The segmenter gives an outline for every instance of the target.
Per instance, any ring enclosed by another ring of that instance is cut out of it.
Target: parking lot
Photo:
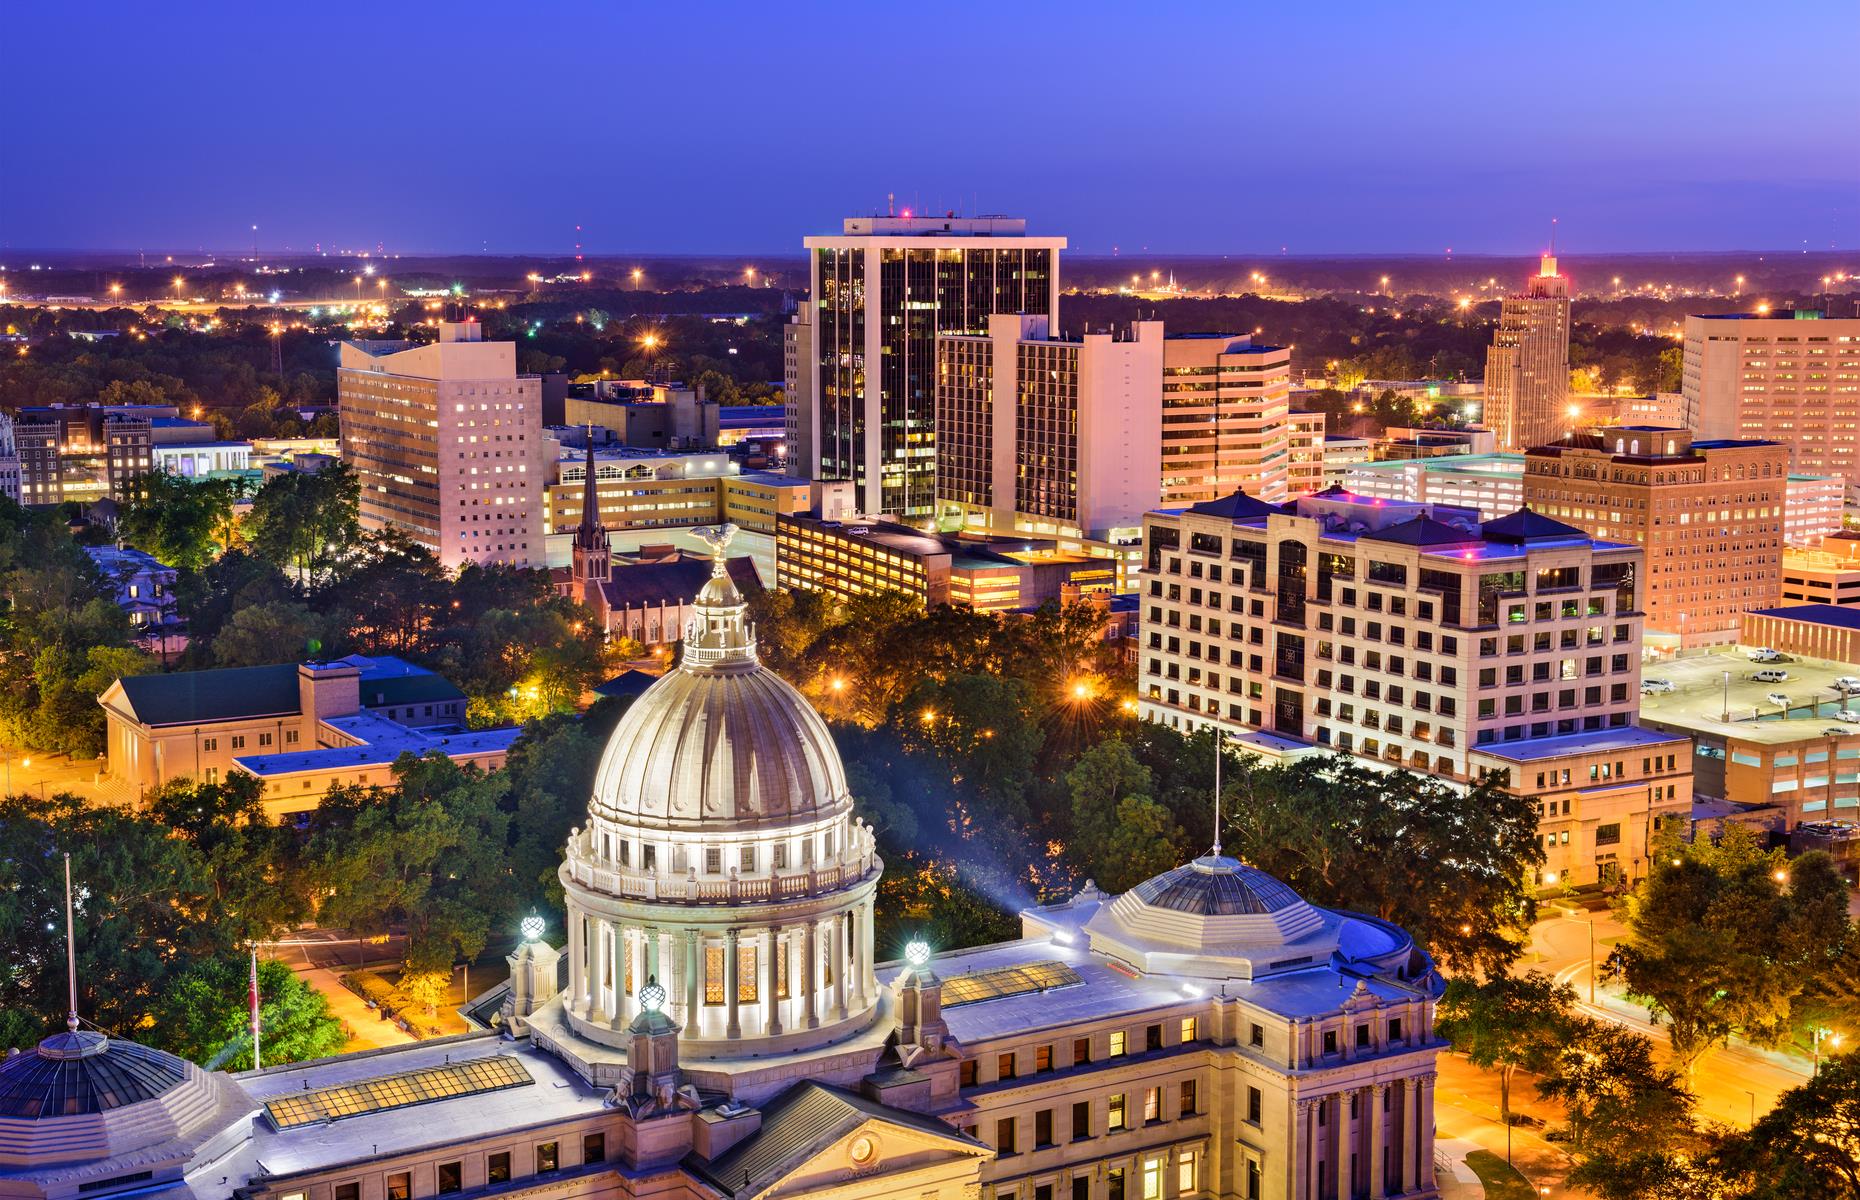
[[[1829,727],[1844,724],[1835,714],[1845,708],[1860,716],[1860,696],[1844,696],[1832,686],[1836,676],[1860,676],[1860,666],[1787,656],[1787,661],[1755,664],[1748,659],[1751,647],[1726,648],[1709,654],[1648,664],[1643,671],[1643,680],[1667,680],[1675,686],[1673,692],[1643,694],[1642,711],[1651,718],[1685,725],[1720,726],[1726,712],[1734,724],[1782,723],[1799,728],[1810,723]],[[1789,678],[1783,682],[1759,682],[1750,677],[1766,668],[1787,671]],[[1786,716],[1782,707],[1768,700],[1773,692],[1789,700]],[[1852,729],[1860,734],[1860,723]]]

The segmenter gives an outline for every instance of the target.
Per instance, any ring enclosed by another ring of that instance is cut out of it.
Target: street
[[[1590,923],[1592,919],[1595,960],[1600,963],[1626,931],[1608,911],[1592,913],[1559,909],[1535,924],[1521,969],[1538,969],[1575,988],[1580,1010],[1649,1035],[1665,1059],[1667,1039],[1664,1027],[1649,1021],[1646,1008],[1632,1004],[1598,981],[1590,1004]],[[1780,1093],[1807,1080],[1812,1064],[1806,1056],[1754,1047],[1735,1040],[1729,1046],[1708,1051],[1697,1062],[1688,1084],[1697,1098],[1699,1115],[1708,1120],[1744,1128],[1772,1107]]]

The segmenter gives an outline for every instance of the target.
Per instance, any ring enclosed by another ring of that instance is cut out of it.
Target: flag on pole
[[[259,1069],[261,1065],[260,1054],[260,1006],[257,957],[255,944],[251,950],[249,985],[250,1027],[252,1038],[253,1060],[253,1069]]]

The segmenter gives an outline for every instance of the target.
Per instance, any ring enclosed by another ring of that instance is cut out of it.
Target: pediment
[[[953,1181],[979,1183],[981,1164],[992,1159],[994,1151],[951,1129],[947,1136],[873,1116],[802,1157],[774,1178],[764,1181],[752,1195],[769,1200],[833,1196],[848,1198],[914,1195],[937,1190]]]

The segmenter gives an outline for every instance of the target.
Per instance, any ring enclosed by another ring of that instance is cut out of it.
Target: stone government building
[[[240,1200],[427,1200],[431,1197],[869,1197],[1132,1200],[1207,1196],[1307,1200],[1433,1196],[1434,1007],[1442,985],[1430,961],[1401,930],[1369,917],[1312,907],[1277,879],[1213,852],[1113,897],[1087,885],[1069,900],[1023,912],[1020,940],[938,955],[914,942],[901,963],[873,943],[872,897],[884,866],[852,803],[829,729],[798,693],[759,664],[742,597],[721,565],[727,529],[714,534],[716,571],[697,599],[681,667],[651,687],[620,721],[599,768],[587,825],[571,834],[562,871],[568,913],[565,950],[541,940],[541,921],[528,922],[502,991],[502,1030],[228,1076],[78,1025],[0,1063],[0,1193],[9,1197]]]

